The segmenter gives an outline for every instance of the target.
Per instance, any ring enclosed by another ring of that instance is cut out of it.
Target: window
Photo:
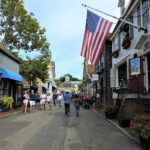
[[[134,33],[133,26],[131,25],[129,25],[129,39],[132,39],[134,35]],[[133,23],[133,17],[132,15],[129,19],[129,22]]]
[[[121,46],[120,41],[121,43],[120,38],[120,34],[118,34],[114,40],[113,45],[113,49],[116,50],[120,50]]]
[[[137,8],[137,25],[140,26],[141,26],[141,13],[140,4]]]
[[[149,11],[149,0],[143,0],[142,3],[142,10],[143,22],[143,26],[146,26],[149,22],[150,18]]]

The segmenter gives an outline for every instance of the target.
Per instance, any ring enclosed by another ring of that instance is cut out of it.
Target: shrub
[[[150,115],[143,114],[139,115],[135,116],[135,117],[130,123],[130,128],[136,131],[141,137],[146,139],[150,138]]]

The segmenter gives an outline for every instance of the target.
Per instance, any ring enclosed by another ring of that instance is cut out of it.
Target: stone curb
[[[6,118],[11,116],[14,115],[15,115],[22,112],[22,110],[20,110],[15,112],[2,116],[0,116],[0,119]]]
[[[140,143],[137,139],[130,135],[127,131],[122,128],[117,124],[111,120],[110,119],[106,119],[106,120],[118,129],[125,135],[129,138],[134,141],[138,144],[140,144]],[[93,109],[95,112],[99,114],[99,112],[97,110]]]
[[[132,140],[134,140],[136,143],[140,144],[140,143],[137,139],[130,135],[127,131],[122,128],[117,124],[109,119],[105,119],[117,128],[125,135]]]

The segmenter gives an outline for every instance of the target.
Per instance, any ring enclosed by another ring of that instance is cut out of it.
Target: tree
[[[22,62],[20,66],[20,73],[29,81],[30,79],[29,76],[31,72],[33,74],[32,81],[35,82],[36,78],[40,78],[43,81],[48,78],[48,67],[47,69],[49,62],[50,64],[50,56],[51,56],[46,50],[46,53],[43,53],[45,54],[38,57],[37,58],[32,60],[30,59],[26,60],[22,60]]]
[[[44,35],[46,31],[45,28],[41,28],[38,22],[34,17],[34,15],[33,13],[29,13],[25,10],[23,0],[1,0],[0,3],[0,39],[3,44],[8,48],[12,50],[15,50],[16,53],[18,53],[20,49],[24,49],[26,51],[30,52],[34,50],[40,51],[42,54],[42,52],[47,50],[49,46],[45,35]]]
[[[37,77],[43,80],[47,78],[48,74],[47,70],[47,66],[51,58],[50,44],[47,41],[45,34],[46,31],[45,28],[41,28],[38,22],[34,17],[34,13],[29,13],[25,10],[23,0],[1,0],[0,3],[0,40],[7,48],[11,50],[14,54],[21,62],[20,68],[20,72],[25,78],[29,80],[29,73],[34,73],[33,79],[35,82],[35,78]],[[35,51],[39,52],[40,56],[36,57],[33,60],[29,57],[24,58],[27,60],[23,60],[23,58],[20,58],[19,55],[20,50],[24,50],[27,54],[28,51],[29,53]]]

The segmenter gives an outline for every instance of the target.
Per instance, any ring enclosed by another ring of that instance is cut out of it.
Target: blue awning
[[[4,68],[0,68],[0,72],[2,73],[1,78],[6,78],[17,81],[22,82],[24,80],[22,76],[19,74]]]

